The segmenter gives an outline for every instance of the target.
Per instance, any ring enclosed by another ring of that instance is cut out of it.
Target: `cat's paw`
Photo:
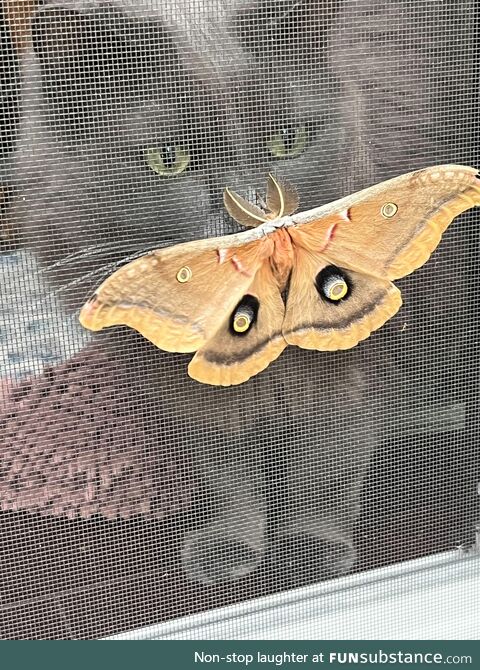
[[[222,582],[238,580],[254,571],[262,562],[265,551],[262,543],[250,544],[248,536],[243,539],[223,534],[213,525],[188,533],[185,539],[182,554],[182,561],[184,569],[190,579],[206,584],[214,584]]]
[[[298,582],[295,586],[338,577],[349,573],[354,567],[357,557],[355,548],[350,544],[343,542],[325,540],[305,533],[299,533],[278,538],[271,550],[271,559],[276,569],[280,572],[290,571],[293,577],[298,577]]]

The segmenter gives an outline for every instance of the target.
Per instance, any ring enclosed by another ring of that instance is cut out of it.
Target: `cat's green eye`
[[[307,144],[308,136],[307,130],[305,126],[286,126],[275,134],[267,141],[267,145],[272,155],[276,158],[291,158],[299,156],[305,149]]]
[[[154,148],[148,149],[146,153],[146,160],[149,167],[162,177],[169,177],[179,175],[186,169],[190,162],[190,153],[183,145],[163,145],[160,149]]]

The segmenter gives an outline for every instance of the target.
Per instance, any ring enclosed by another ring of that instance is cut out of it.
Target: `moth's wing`
[[[242,383],[266,368],[270,362],[276,359],[287,345],[282,333],[282,324],[284,319],[285,307],[277,284],[273,276],[269,262],[265,261],[257,272],[254,281],[226,316],[217,332],[196,354],[190,363],[188,369],[190,376],[198,381],[209,384],[228,386]],[[246,332],[240,333],[234,330],[234,318],[242,309],[242,305],[246,305],[255,318],[253,324]]]
[[[316,209],[293,216],[296,225],[288,230],[295,245],[316,253],[322,253],[333,265],[391,280],[407,275],[425,263],[439,243],[443,233],[454,218],[462,212],[480,203],[480,182],[477,170],[465,166],[444,165],[428,168],[400,176],[318,209],[319,216],[315,215]]]
[[[105,281],[81,310],[80,321],[87,329],[98,330],[115,325],[126,325],[136,330],[161,349],[173,352],[194,352],[210,340],[253,281],[263,259],[271,253],[272,243],[268,238],[250,241],[250,232],[238,234],[236,238],[245,239],[246,243],[229,249],[229,236],[205,241],[187,243],[155,251],[135,260],[118,270]]]
[[[316,217],[314,211],[293,217],[297,225],[289,229],[295,249],[295,262],[292,274],[283,330],[287,343],[322,350],[345,349],[354,346],[394,315],[401,305],[401,294],[389,280],[404,276],[424,264],[438,244],[444,231],[456,215],[480,203],[480,184],[476,170],[468,167],[447,165],[429,168],[395,178],[320,209],[321,215]],[[335,273],[349,285],[345,296],[337,300],[329,300],[322,288]]]
[[[290,344],[304,348],[328,351],[353,347],[381,326],[398,311],[402,303],[400,291],[388,280],[334,266],[325,258],[300,248],[295,250],[295,264],[292,272],[283,330],[285,340]],[[336,275],[345,281],[347,289],[345,297],[338,300],[328,300],[325,291]]]

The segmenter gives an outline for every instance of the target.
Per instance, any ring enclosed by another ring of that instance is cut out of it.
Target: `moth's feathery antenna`
[[[299,198],[295,187],[288,182],[280,180],[271,174],[269,174],[267,179],[266,200],[268,208],[277,219],[292,214],[297,210],[299,203]]]
[[[259,207],[249,202],[227,187],[224,192],[224,204],[228,212],[234,220],[243,225],[250,227],[254,227],[267,221],[268,219]]]
[[[283,183],[270,173],[267,178],[266,195],[266,203],[265,209],[269,210],[267,214],[258,206],[248,201],[227,187],[224,192],[224,204],[230,216],[240,224],[250,227],[254,227],[260,224],[273,219],[281,218],[287,214],[291,214],[298,208],[298,195],[295,188],[287,183]]]
[[[284,215],[285,211],[285,201],[284,194],[282,186],[270,172],[268,175],[268,180],[270,180],[277,192],[278,198],[278,206],[277,211],[273,212],[276,218],[280,218]],[[268,189],[268,181],[267,183],[267,191]]]

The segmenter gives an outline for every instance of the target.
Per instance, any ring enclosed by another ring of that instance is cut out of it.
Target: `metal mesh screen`
[[[455,163],[478,166],[478,18],[474,0],[389,1],[363,0],[65,0],[43,2],[3,1],[0,112],[1,168],[0,480],[1,638],[88,638],[104,636],[449,550],[472,545],[479,520],[478,473],[478,213],[470,210],[452,225],[428,264],[399,282],[405,306],[382,329],[350,351],[323,353],[289,347],[267,370],[238,387],[218,388],[200,384],[187,377],[187,355],[164,353],[126,327],[94,336],[80,328],[77,311],[93,290],[117,265],[147,250],[239,230],[223,208],[222,193],[227,185],[254,201],[270,172],[296,185],[303,211],[399,174],[432,164]],[[156,151],[155,170],[147,157]]]

